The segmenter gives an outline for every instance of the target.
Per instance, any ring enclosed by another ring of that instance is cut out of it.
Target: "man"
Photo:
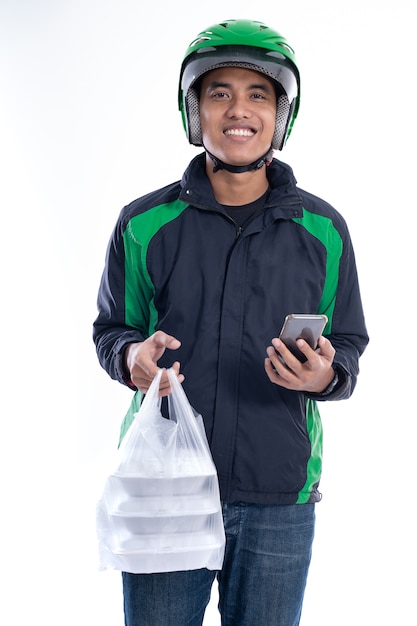
[[[259,22],[232,20],[204,30],[188,48],[180,71],[179,104],[189,142],[205,149],[190,164],[181,181],[142,197],[123,209],[110,242],[98,298],[99,313],[93,328],[99,360],[111,376],[137,391],[122,427],[122,438],[159,367],[174,367],[192,405],[202,414],[220,484],[226,535],[226,555],[221,573],[204,570],[158,574],[123,574],[125,619],[126,626],[201,625],[215,575],[219,584],[219,609],[225,626],[295,626],[299,623],[313,540],[315,503],[320,500],[321,448],[322,433],[317,401],[348,398],[356,385],[359,358],[368,343],[351,240],[343,217],[322,200],[298,188],[290,167],[273,158],[273,150],[284,147],[299,109],[300,79],[293,51],[282,36]],[[297,360],[277,337],[285,316],[290,313],[324,313],[329,321],[315,351],[303,340],[297,341],[306,363]],[[165,374],[159,391],[163,397],[171,391]]]

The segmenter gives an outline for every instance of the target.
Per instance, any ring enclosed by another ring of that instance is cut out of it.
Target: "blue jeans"
[[[269,506],[239,503],[227,503],[222,506],[226,536],[226,548],[223,568],[219,573],[205,569],[189,571],[152,574],[135,574],[123,573],[125,626],[201,626],[210,597],[212,584],[217,575],[219,590],[219,606],[222,626],[295,626],[299,624],[314,535],[315,515],[314,504]]]

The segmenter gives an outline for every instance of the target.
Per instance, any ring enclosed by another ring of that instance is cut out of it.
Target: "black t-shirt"
[[[229,216],[233,219],[237,226],[241,227],[245,225],[255,214],[259,213],[263,210],[266,199],[269,192],[269,187],[266,192],[262,196],[256,200],[250,203],[244,205],[236,206],[222,205],[225,210]]]

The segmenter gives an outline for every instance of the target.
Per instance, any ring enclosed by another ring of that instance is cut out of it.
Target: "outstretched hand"
[[[181,343],[178,339],[161,331],[157,331],[143,342],[132,343],[128,345],[125,352],[125,365],[126,371],[130,373],[130,378],[133,384],[143,393],[147,392],[159,368],[157,363],[164,353],[166,349],[175,350],[179,348]],[[159,396],[165,396],[171,394],[171,389],[166,371],[161,378]],[[179,381],[183,383],[184,377],[180,372],[180,364],[177,360],[172,366],[173,371],[177,374]]]

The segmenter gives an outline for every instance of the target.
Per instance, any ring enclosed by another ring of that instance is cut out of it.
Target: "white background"
[[[317,508],[317,533],[302,622],[303,626],[415,624],[415,520],[410,512],[415,495],[415,324],[413,309],[415,285],[414,198],[416,126],[414,21],[410,0],[293,1],[264,3],[212,1],[201,5],[192,0],[166,0],[146,4],[137,0],[0,0],[0,111],[1,303],[2,355],[0,445],[1,479],[1,565],[3,580],[0,622],[8,626],[33,624],[117,626],[123,624],[120,573],[98,571],[94,514],[131,392],[111,380],[99,366],[91,339],[96,295],[108,239],[121,207],[140,195],[178,179],[197,150],[186,143],[177,106],[177,78],[184,51],[200,30],[223,19],[239,17],[262,20],[283,33],[295,48],[302,78],[301,109],[288,145],[278,156],[292,165],[300,186],[330,201],[348,220],[355,248],[371,343],[361,362],[361,375],[355,395],[347,402],[324,405],[325,453],[322,502]],[[219,624],[214,598],[204,625]]]

